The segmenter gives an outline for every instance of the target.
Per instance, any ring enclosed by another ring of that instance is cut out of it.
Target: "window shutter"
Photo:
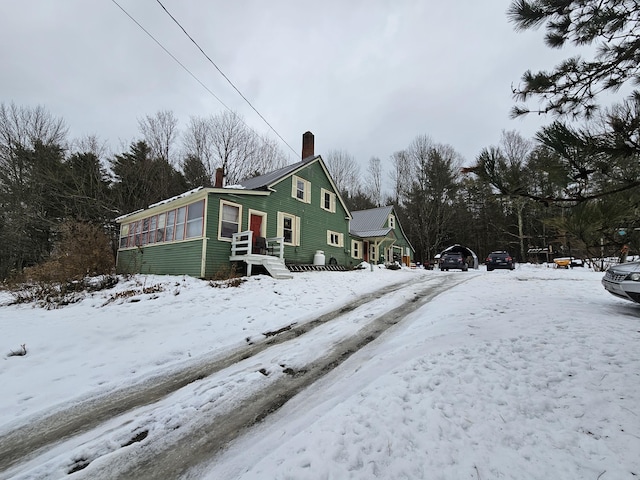
[[[278,237],[282,237],[284,236],[283,225],[283,221],[284,221],[282,212],[277,212],[277,231],[276,236]]]

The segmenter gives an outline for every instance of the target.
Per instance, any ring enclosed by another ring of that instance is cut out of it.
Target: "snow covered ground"
[[[314,330],[313,346],[298,338],[247,360],[248,364],[190,385],[154,405],[139,408],[74,439],[66,439],[43,454],[3,472],[0,457],[0,478],[109,478],[117,467],[164,437],[198,431],[201,417],[220,407],[232,411],[234,398],[282,376],[282,366],[299,366],[328,347],[330,338],[357,330],[383,309],[414,301],[424,288],[451,279],[467,279],[421,307],[232,443],[224,451],[191,468],[183,477],[203,479],[518,479],[632,479],[640,477],[640,306],[612,297],[599,284],[603,274],[580,268],[567,270],[520,264],[515,271],[442,272],[438,271],[369,269],[351,272],[308,272],[280,282],[264,276],[252,277],[237,288],[214,288],[207,282],[181,277],[137,277],[60,310],[45,310],[26,305],[0,307],[0,355],[26,347],[27,355],[0,358],[0,437],[50,413],[187,365],[200,363],[265,339],[265,334],[295,324],[302,324],[383,287],[408,282],[407,288],[349,312],[342,321]],[[123,448],[123,425],[127,425],[126,436],[143,427],[149,436]],[[80,457],[92,463],[69,476],[69,466]]]

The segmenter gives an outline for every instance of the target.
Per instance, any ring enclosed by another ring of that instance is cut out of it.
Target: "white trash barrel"
[[[325,256],[323,251],[319,250],[315,253],[313,260],[313,265],[325,266]]]

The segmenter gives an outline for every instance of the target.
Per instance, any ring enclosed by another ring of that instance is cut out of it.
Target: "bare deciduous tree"
[[[0,102],[0,156],[8,154],[18,147],[26,148],[34,146],[36,142],[40,142],[43,146],[62,145],[67,137],[68,129],[63,119],[53,117],[44,107],[38,106],[33,108],[25,107],[19,107],[12,103],[8,105]]]
[[[250,176],[251,169],[250,165],[257,152],[257,144],[254,133],[247,127],[241,117],[234,113],[225,110],[223,113],[211,118],[211,129],[214,153],[217,165],[223,168],[227,184],[235,184]]]
[[[250,167],[254,174],[261,175],[273,170],[281,168],[285,166],[289,163],[287,157],[279,146],[277,141],[271,137],[263,136],[257,138],[258,143],[256,156]]]
[[[383,185],[382,184],[382,175],[381,160],[376,157],[372,157],[369,161],[366,178],[366,185],[365,190],[372,201],[377,206],[381,206],[383,197],[382,192]]]
[[[402,205],[410,188],[411,188],[412,176],[411,162],[408,154],[406,150],[402,150],[393,153],[391,157],[393,168],[391,172],[391,178],[393,182],[393,186],[394,190],[393,195],[394,203],[397,205]]]
[[[100,140],[97,135],[85,135],[77,139],[74,139],[70,144],[70,151],[74,153],[89,153],[95,155],[97,158],[102,159],[106,158],[109,154],[109,148],[107,145],[106,141]]]
[[[205,175],[209,178],[209,183],[214,180],[216,165],[215,148],[214,150],[211,117],[207,118],[199,117],[191,117],[188,125],[183,135],[183,170],[185,166],[184,163],[188,159],[191,166],[195,161],[199,161],[203,170]]]
[[[159,111],[153,116],[148,115],[143,118],[138,120],[139,129],[150,148],[152,156],[157,159],[163,160],[169,164],[173,164],[173,148],[177,138],[178,133],[177,128],[178,121],[173,112],[165,110],[166,111]]]
[[[226,111],[220,114],[204,118],[192,117],[183,138],[183,170],[188,165],[190,169],[201,163],[198,169],[206,173],[212,184],[215,180],[215,172],[217,168],[223,168],[226,184],[235,184],[247,178],[263,174],[286,165],[288,160],[275,141],[267,137],[260,137],[248,127],[240,116],[232,112]]]
[[[360,190],[359,180],[360,172],[359,165],[356,163],[355,158],[343,150],[330,150],[324,159],[327,167],[340,193],[355,194]]]
[[[516,189],[528,190],[531,182],[531,178],[528,174],[528,164],[529,158],[533,149],[533,143],[523,137],[516,131],[505,131],[503,130],[499,147],[501,150],[506,162],[506,172],[508,180]],[[524,223],[524,215],[525,209],[529,203],[527,199],[521,196],[515,196],[510,199],[510,203],[516,215],[517,227],[517,236],[520,259],[526,258]]]
[[[5,278],[10,271],[21,271],[24,266],[37,262],[49,253],[51,246],[51,225],[63,214],[64,188],[65,184],[63,158],[64,154],[62,147],[66,140],[67,128],[63,120],[54,117],[42,107],[31,108],[0,104],[0,246],[0,278]]]

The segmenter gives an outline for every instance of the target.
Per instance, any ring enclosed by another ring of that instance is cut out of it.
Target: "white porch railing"
[[[232,234],[231,257],[233,257],[257,254],[252,252],[253,240],[253,231],[244,231]],[[284,260],[284,237],[270,237],[266,239],[266,255],[278,257],[279,259]]]

